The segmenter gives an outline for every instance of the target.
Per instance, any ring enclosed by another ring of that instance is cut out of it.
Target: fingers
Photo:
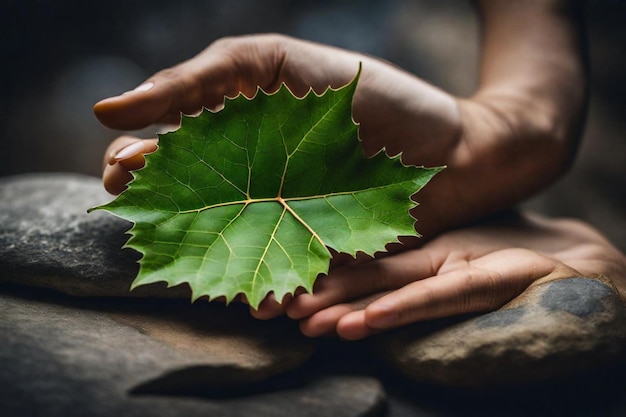
[[[125,130],[135,130],[140,129],[165,118],[169,110],[169,101],[166,95],[166,91],[161,86],[154,91],[151,91],[155,84],[152,82],[146,82],[135,89],[116,97],[107,98],[95,104],[94,109],[94,113],[100,122],[106,126],[114,129]]]
[[[222,105],[225,96],[234,97],[241,92],[250,98],[254,95],[258,86],[264,87],[275,84],[282,61],[280,57],[281,51],[277,44],[285,40],[275,36],[258,36],[254,37],[225,38],[215,42],[195,57],[174,67],[158,72],[132,91],[100,101],[94,107],[95,114],[101,123],[111,128],[123,130],[135,130],[157,123],[177,123],[181,112],[185,114],[195,114],[205,107],[213,109]]]
[[[368,305],[365,311],[365,323],[369,328],[380,330],[395,328],[413,322],[457,315],[465,313],[487,311],[497,309],[521,293],[534,281],[550,275],[556,270],[565,275],[575,276],[576,272],[554,260],[525,249],[507,249],[491,253],[448,272],[412,283]]]
[[[94,105],[94,112],[99,121],[104,125],[111,128],[121,130],[137,130],[158,123],[179,124],[181,112],[185,114],[193,114],[202,109],[203,105],[210,107],[217,105],[224,96],[223,90],[206,96],[204,96],[203,80],[197,69],[191,69],[196,66],[193,60],[170,69],[159,72],[135,89],[118,96],[104,99]]]
[[[300,329],[303,334],[309,337],[316,337],[336,335],[348,340],[356,340],[378,332],[378,330],[368,328],[365,322],[364,313],[365,307],[376,299],[382,297],[385,293],[377,293],[356,301],[348,303],[341,303],[322,310],[307,318],[300,321]]]
[[[330,276],[320,277],[316,282],[313,295],[306,293],[301,289],[297,290],[295,296],[288,295],[279,303],[271,293],[256,309],[250,309],[252,316],[261,319],[270,319],[285,313],[292,319],[301,320],[301,329],[305,335],[312,337],[334,334],[337,321],[347,313],[361,309],[369,302],[380,296],[386,288],[396,288],[421,277],[432,275],[432,260],[427,253],[422,254],[416,251],[413,253],[404,253],[372,262],[338,267],[334,269]]]
[[[136,130],[158,123],[178,124],[181,112],[185,114],[194,114],[201,110],[203,106],[211,108],[221,103],[227,91],[224,84],[229,84],[233,76],[226,71],[220,69],[224,64],[215,63],[211,60],[201,56],[155,74],[134,90],[125,93],[119,96],[105,99],[95,104],[94,113],[101,123],[110,128],[122,130]],[[212,80],[218,72],[223,79],[218,82]],[[207,65],[202,69],[201,64]]]
[[[103,163],[103,167],[106,167],[108,165],[112,165],[116,162],[116,155],[123,149],[137,142],[141,142],[141,139],[133,136],[124,135],[117,138],[109,144],[104,154]]]
[[[401,287],[411,282],[434,274],[443,261],[444,253],[436,251],[413,250],[362,264],[336,267],[328,276],[319,278],[316,283],[312,294],[302,294],[295,298],[286,308],[287,315],[294,319],[302,319],[330,306],[344,303],[384,291]]]
[[[271,293],[259,304],[258,309],[250,308],[250,312],[252,316],[258,319],[266,320],[274,318],[284,314],[286,308],[294,298],[305,292],[305,290],[301,287],[295,290],[294,295],[290,294],[285,294],[282,300],[278,301],[273,293]],[[243,297],[246,303],[245,297]]]
[[[281,303],[275,298],[274,294],[270,294],[259,304],[258,309],[250,308],[250,312],[252,316],[258,319],[264,320],[268,320],[279,316],[285,313],[285,306],[289,304],[293,297],[289,294],[285,295]]]
[[[157,140],[153,139],[143,140],[129,136],[122,136],[115,140],[109,147],[104,158],[103,183],[106,190],[112,194],[116,195],[122,192],[133,178],[130,171],[142,168],[145,164],[144,154],[154,152],[157,148]]]
[[[138,87],[119,96],[102,100],[94,105],[94,113],[101,123],[113,129],[136,130],[157,123],[178,124],[181,114],[195,114],[204,107],[214,110],[222,106],[225,97],[234,97],[241,93],[248,97],[253,97],[259,87],[268,92],[274,92],[284,81],[296,96],[304,96],[311,88],[320,93],[330,86],[337,88],[349,82],[356,72],[359,62],[367,59],[346,51],[284,36],[268,34],[236,37],[219,39],[193,58],[174,67],[158,72]]]
[[[521,293],[534,281],[578,275],[576,271],[557,261],[526,249],[504,249],[463,263],[457,259],[452,261],[457,265],[453,268],[439,268],[448,271],[415,281],[391,290],[370,295],[362,299],[335,304],[321,309],[301,321],[301,330],[306,335],[312,337],[335,334],[344,339],[355,340],[370,336],[385,330],[396,328],[410,323],[474,312],[489,311],[499,308]],[[292,301],[291,306],[298,303],[298,298]]]

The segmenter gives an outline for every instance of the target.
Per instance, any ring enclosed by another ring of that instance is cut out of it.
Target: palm
[[[300,294],[287,307],[287,313],[293,318],[302,319],[302,331],[312,337],[335,332],[346,339],[357,339],[387,329],[413,322],[471,312],[487,311],[497,309],[521,293],[534,282],[577,276],[592,276],[600,274],[615,278],[616,284],[626,290],[626,286],[620,283],[626,276],[626,262],[625,257],[592,229],[582,223],[570,221],[549,221],[535,216],[513,217],[501,222],[466,228],[443,235],[420,248],[359,265],[338,267],[327,277],[320,280],[313,294]]]

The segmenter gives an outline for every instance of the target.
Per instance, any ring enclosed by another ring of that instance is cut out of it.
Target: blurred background
[[[359,0],[330,1],[246,0],[217,1],[213,0],[90,0],[0,0],[0,176],[31,172],[71,171],[99,176],[104,149],[118,133],[100,126],[92,112],[92,105],[99,100],[133,88],[153,73],[193,56],[221,36],[264,32],[279,32],[380,56],[457,95],[469,95],[475,86],[478,48],[478,26],[470,1],[391,0],[387,1]],[[596,226],[625,252],[626,245],[626,0],[591,0],[586,8],[592,77],[592,99],[583,143],[575,166],[563,179],[523,205],[549,215],[581,217]],[[154,130],[147,129],[136,134],[146,137],[154,136]]]

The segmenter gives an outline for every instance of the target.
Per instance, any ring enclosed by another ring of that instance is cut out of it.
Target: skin
[[[428,242],[424,246],[370,262],[337,267],[327,276],[317,280],[313,294],[300,294],[287,305],[286,312],[291,318],[298,319],[303,333],[312,337],[335,334],[345,339],[354,340],[414,322],[472,312],[491,311],[501,307],[529,287],[543,282],[570,277],[608,277],[626,301],[626,257],[593,228],[579,220],[549,219],[531,214],[507,213],[476,225],[448,232]]]
[[[539,279],[595,273],[623,274],[623,270],[601,262],[594,251],[584,253],[574,239],[565,240],[596,268],[595,272],[560,256],[558,239],[568,235],[547,220],[542,226],[522,224],[502,229],[476,227],[454,230],[505,209],[546,186],[566,170],[573,160],[584,117],[587,82],[581,38],[578,2],[563,0],[488,0],[476,2],[482,23],[480,80],[476,92],[469,98],[455,97],[380,59],[280,35],[258,35],[219,39],[191,60],[155,74],[137,89],[96,103],[94,113],[103,124],[114,129],[131,130],[154,124],[178,124],[181,113],[195,114],[204,107],[218,111],[226,97],[253,96],[259,88],[272,93],[284,82],[298,97],[312,89],[317,93],[349,83],[362,62],[362,72],[353,103],[354,118],[358,121],[365,155],[372,155],[384,146],[389,154],[401,153],[404,163],[429,166],[449,166],[416,196],[421,203],[413,212],[423,239],[405,239],[402,244],[388,247],[391,256],[356,262],[337,256],[329,276],[320,279],[313,294],[290,295],[279,303],[270,295],[252,315],[266,319],[285,313],[301,322],[302,331],[310,337],[335,333],[347,339],[358,339],[379,331],[415,321],[472,311],[482,311],[499,307]],[[144,166],[143,154],[156,150],[157,142],[123,135],[112,143],[105,154],[103,180],[106,189],[117,195],[131,178],[129,171]],[[597,233],[589,230],[576,236],[584,241],[598,239]],[[508,232],[514,232],[525,239],[507,240]],[[616,257],[609,264],[624,262]]]
[[[108,127],[125,130],[139,129],[152,124],[178,124],[180,113],[195,114],[203,107],[218,109],[226,96],[233,97],[240,93],[252,98],[259,87],[271,93],[284,81],[296,95],[305,95],[311,87],[318,93],[345,85],[353,78],[361,61],[364,67],[354,100],[354,117],[361,124],[360,133],[365,153],[371,156],[384,146],[391,155],[401,152],[405,164],[449,167],[418,195],[422,204],[412,213],[422,221],[419,233],[428,237],[510,206],[548,185],[570,165],[577,145],[586,103],[586,74],[580,44],[580,32],[572,2],[551,0],[533,1],[494,1],[479,6],[483,23],[481,71],[478,90],[469,98],[455,97],[381,60],[351,52],[278,35],[260,35],[219,39],[191,60],[151,76],[140,89],[96,103],[94,110],[99,120]],[[103,174],[105,186],[113,193],[118,193],[130,177],[109,161]],[[120,148],[120,142],[114,142],[108,152]]]

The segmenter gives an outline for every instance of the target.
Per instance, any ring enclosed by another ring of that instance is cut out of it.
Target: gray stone
[[[25,285],[51,288],[72,295],[190,297],[188,287],[167,288],[160,284],[139,287],[130,293],[130,285],[137,273],[139,254],[129,249],[121,249],[128,237],[125,233],[132,225],[128,222],[101,211],[86,213],[89,208],[110,201],[113,197],[105,192],[98,178],[76,174],[28,174],[0,179],[0,282],[10,282]]]
[[[5,287],[0,292],[0,408],[4,416],[147,416],[197,415],[242,416],[354,416],[379,415],[383,407],[385,395],[380,383],[369,377],[318,376],[307,381],[286,371],[299,366],[311,353],[311,344],[298,333],[295,323],[280,321],[260,322],[251,318],[245,310],[206,303],[189,304],[174,300],[72,298],[55,293]]]
[[[395,368],[416,381],[459,387],[482,387],[512,385],[567,378],[620,361],[626,351],[626,310],[622,301],[610,284],[598,279],[584,278],[568,278],[531,286],[521,295],[499,310],[483,315],[411,325],[390,334],[381,335],[376,342],[379,353]]]
[[[234,303],[229,306],[201,301],[191,304],[188,289],[152,285],[130,292],[129,287],[137,272],[138,253],[122,248],[131,224],[104,212],[87,213],[88,209],[111,199],[97,178],[71,174],[31,174],[0,179],[0,284],[0,332],[0,409],[12,416],[202,415],[259,416],[299,415],[334,416],[377,415],[383,408],[384,392],[379,382],[369,377],[318,376],[306,382],[300,379],[298,370],[309,361],[314,349],[314,342],[301,335],[295,322],[285,319],[258,321],[250,316],[245,305]],[[29,287],[43,287],[81,298]]]

